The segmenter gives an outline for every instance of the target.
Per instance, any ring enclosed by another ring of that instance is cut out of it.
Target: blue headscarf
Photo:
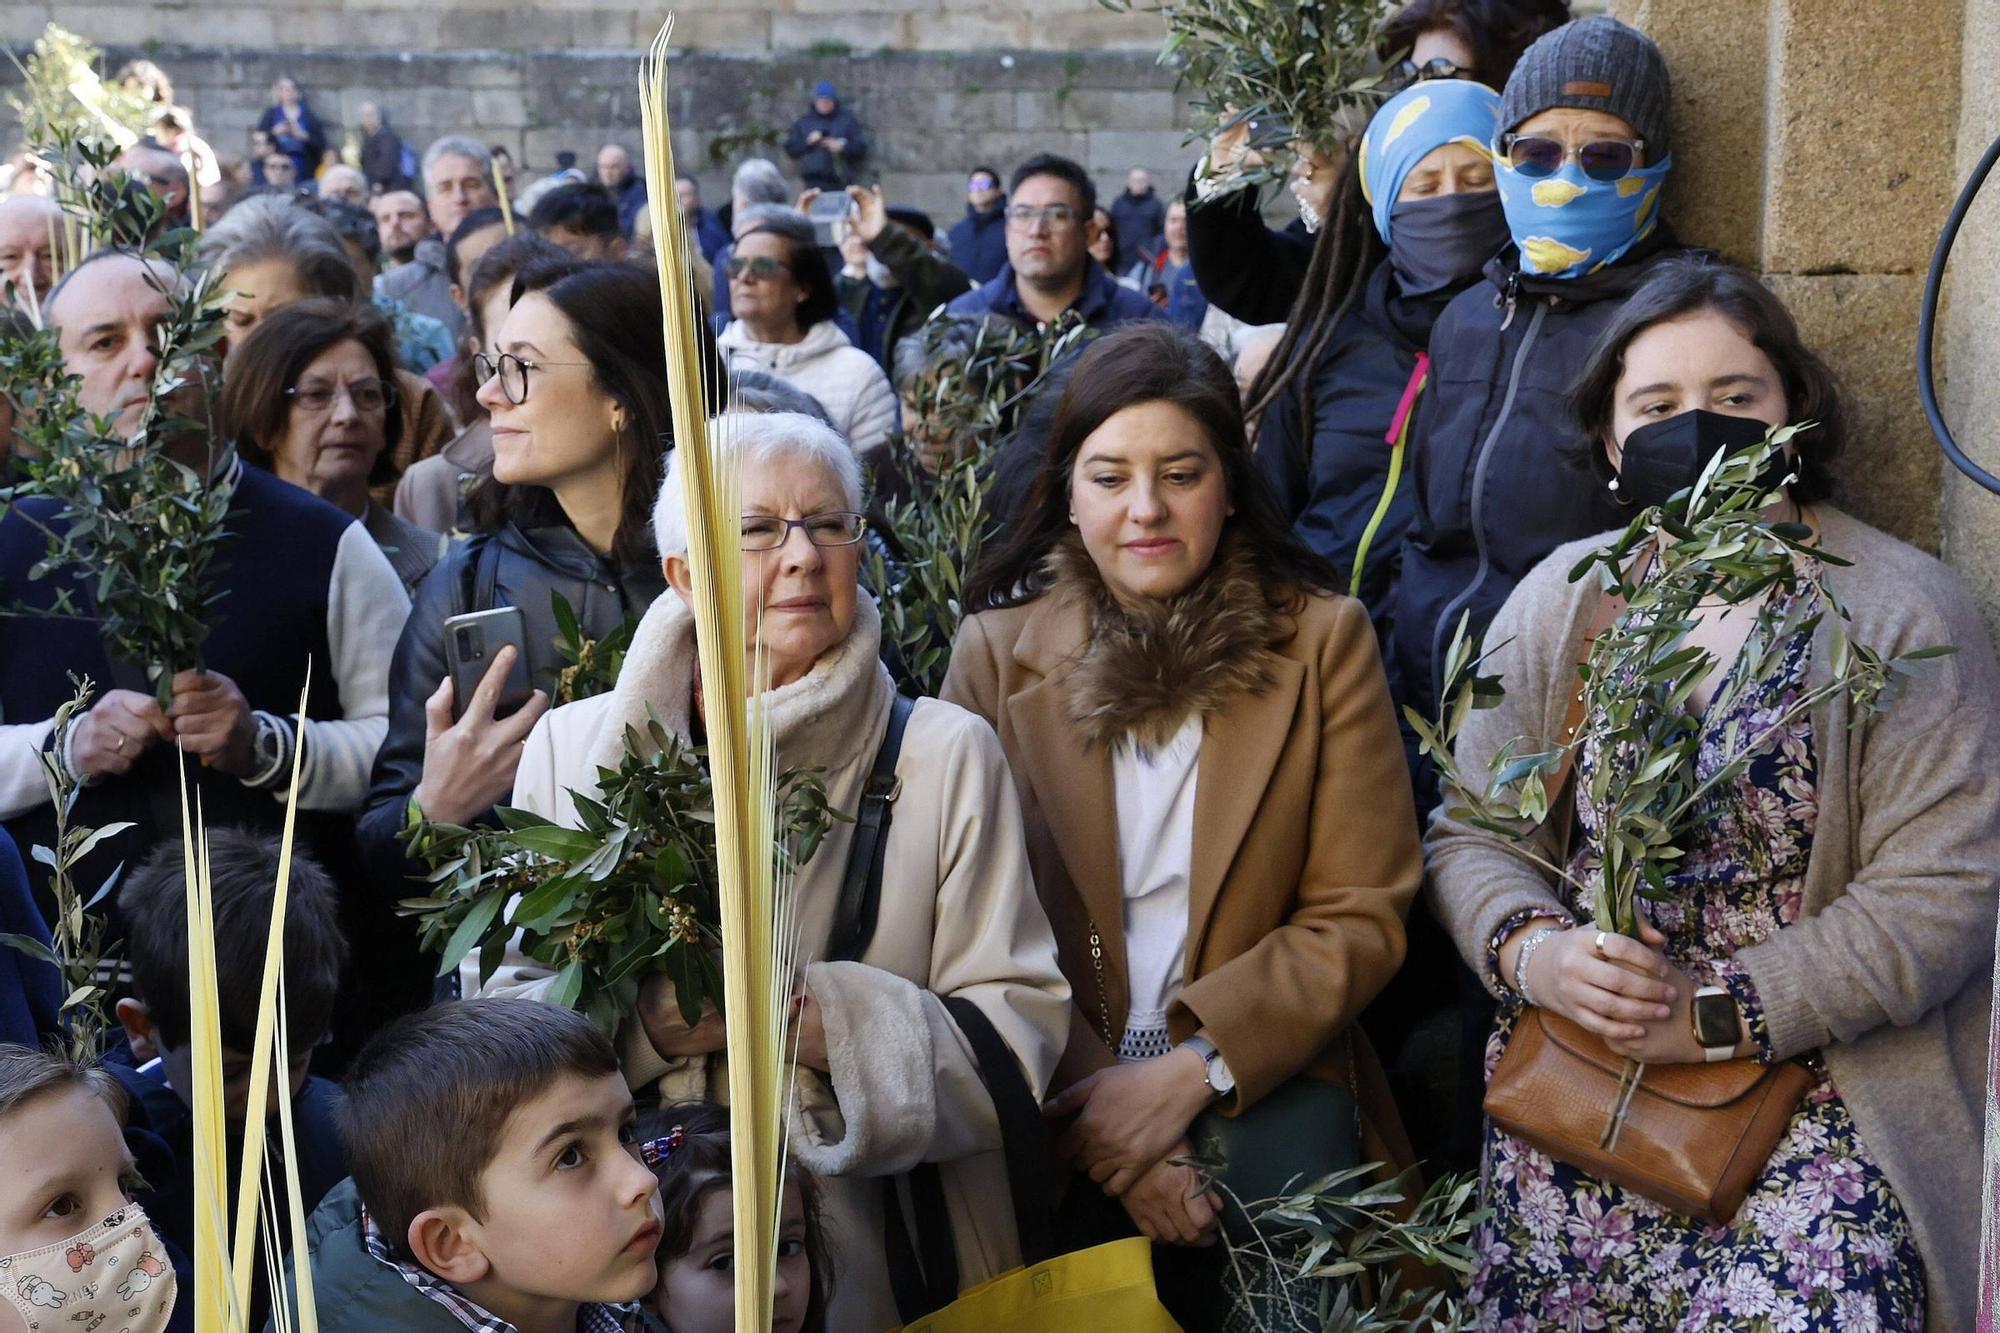
[[[1472,81],[1451,79],[1420,81],[1387,101],[1373,117],[1361,143],[1361,185],[1372,210],[1375,227],[1386,245],[1392,243],[1391,213],[1408,175],[1427,154],[1444,145],[1461,141],[1487,155],[1497,129],[1499,96],[1493,89]]]

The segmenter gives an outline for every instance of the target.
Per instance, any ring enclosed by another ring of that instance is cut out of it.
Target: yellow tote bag
[[[965,1291],[950,1306],[906,1326],[902,1333],[1111,1333],[1182,1333],[1180,1328],[1156,1296],[1150,1240],[1134,1237],[1055,1257],[1045,1262],[1013,1270]]]

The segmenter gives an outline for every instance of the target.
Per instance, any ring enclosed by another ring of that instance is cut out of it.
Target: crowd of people
[[[1193,1156],[1218,1120],[1300,1173],[1329,1160],[1427,1176],[1477,1169],[1479,1219],[1459,1296],[1476,1328],[1971,1330],[1975,1316],[2000,825],[2000,680],[1985,625],[1948,567],[1843,513],[1829,464],[1850,439],[1839,386],[1778,298],[1754,276],[1683,243],[1661,211],[1676,146],[1668,62],[1641,31],[1554,0],[1411,0],[1382,37],[1384,99],[1364,123],[1294,128],[1296,221],[1273,229],[1251,174],[1272,146],[1232,122],[1164,198],[1141,169],[1108,201],[1083,166],[1051,153],[967,170],[965,215],[946,226],[871,184],[867,128],[825,82],[773,161],[742,161],[721,208],[674,180],[724,432],[741,473],[743,594],[780,768],[817,772],[838,819],[798,871],[797,1087],[771,1328],[866,1333],[902,1326],[1023,1260],[1010,1134],[991,1087],[996,1049],[1045,1106],[1061,1248],[1148,1237],[1160,1299],[1187,1330],[1232,1327],[1229,1205]],[[405,833],[413,819],[477,827],[505,806],[575,827],[639,729],[701,743],[705,719],[648,182],[619,143],[537,178],[458,133],[411,151],[371,105],[346,162],[293,80],[280,80],[238,184],[149,65],[156,128],[119,160],[173,226],[204,219],[197,261],[227,295],[219,375],[172,456],[233,488],[200,669],[158,684],[56,597],[40,568],[60,506],[16,500],[0,521],[0,932],[46,943],[57,820],[105,830],[75,873],[92,885],[129,866],[107,902],[117,1020],[100,1066],[50,1052],[63,996],[49,964],[0,948],[0,1268],[0,1323],[114,1314],[133,1331],[193,1326],[172,1285],[194,1247],[189,982],[178,753],[208,822],[227,1106],[240,1136],[283,822],[296,758],[299,847],[283,921],[297,1179],[323,1329],[710,1330],[734,1328],[725,1027],[712,1003],[690,1024],[667,977],[649,977],[614,1036],[554,1002],[552,971],[517,953],[442,977],[398,904],[425,891]],[[1694,611],[1685,635],[1718,665],[1686,699],[1710,789],[1630,936],[1602,929],[1585,884],[1606,858],[1605,789],[1631,777],[1629,754],[1586,744],[1548,822],[1516,838],[1466,808],[1458,788],[1575,735],[1578,665],[1607,619],[1584,556],[1769,428],[1799,424],[1764,518],[1799,534],[1798,585]],[[1546,1013],[1645,1068],[1804,1066],[1806,1086],[1731,1217],[1696,1216],[1482,1113],[1486,1081],[1531,1016]],[[915,698],[861,570],[886,541],[878,493],[943,467],[913,389],[954,343],[932,331],[1061,324],[1088,331],[984,466],[1017,500],[971,563],[942,691]],[[53,204],[27,163],[0,199],[0,285],[32,325],[54,329],[81,408],[131,432],[153,393],[160,326],[187,275],[140,250],[100,249],[50,283]],[[1505,696],[1465,716],[1448,773],[1409,723],[1453,708],[1455,643],[1469,633]],[[1879,712],[1820,690],[1857,643],[1886,656],[1949,643]],[[454,618],[513,608],[525,631],[472,676],[455,673]],[[608,690],[568,698],[565,622],[592,641],[631,636]],[[12,477],[31,462],[14,404],[0,403],[0,449]],[[56,715],[83,676],[98,692],[69,728]],[[69,809],[51,804],[49,764],[78,784]]]

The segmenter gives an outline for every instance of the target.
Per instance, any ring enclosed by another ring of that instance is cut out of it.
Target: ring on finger
[[[1607,932],[1600,930],[1595,934],[1594,949],[1599,958],[1606,957],[1605,944],[1607,936]]]
[[[123,734],[119,734],[113,752],[122,754],[126,748],[127,738]]]

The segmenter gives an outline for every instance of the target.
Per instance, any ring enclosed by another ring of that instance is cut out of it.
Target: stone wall
[[[855,51],[1018,49],[1056,50],[1159,49],[1159,22],[1146,14],[1113,14],[1093,0],[1013,0],[1001,6],[982,0],[675,0],[655,5],[615,4],[600,0],[10,0],[0,7],[0,43],[30,40],[49,21],[110,40],[256,49],[321,46],[348,50],[431,51],[487,48],[532,51],[645,48],[668,11],[677,13],[676,39],[712,51],[787,51],[844,46]]]
[[[1107,193],[1120,188],[1127,169],[1144,165],[1170,181],[1183,175],[1199,150],[1183,144],[1187,102],[1150,52],[1114,50],[1081,54],[1026,50],[970,54],[916,51],[731,53],[700,50],[684,53],[673,66],[672,105],[678,161],[699,174],[710,199],[726,198],[727,169],[742,157],[762,152],[790,169],[777,145],[818,78],[834,79],[869,129],[873,149],[868,169],[893,197],[953,219],[963,207],[964,173],[982,161],[1004,170],[1035,151],[1057,151],[1086,164]],[[509,147],[530,177],[549,171],[556,150],[573,149],[586,163],[607,140],[637,145],[636,51],[524,50],[384,51],[311,47],[275,51],[163,45],[137,47],[108,43],[109,64],[143,53],[163,64],[219,154],[240,156],[279,72],[298,77],[316,111],[336,128],[355,124],[361,102],[378,101],[413,148],[444,132],[466,132]],[[10,63],[0,62],[0,90],[18,78]],[[102,42],[108,29],[80,26],[75,30]]]

